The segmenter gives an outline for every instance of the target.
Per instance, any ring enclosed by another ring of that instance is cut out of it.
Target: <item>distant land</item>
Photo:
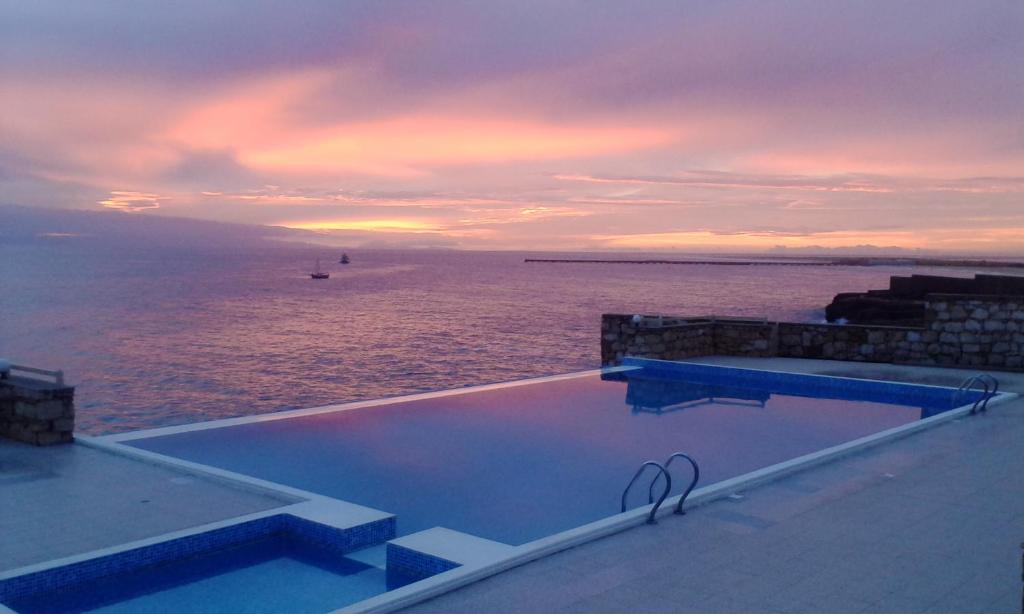
[[[317,231],[251,224],[245,224],[105,210],[63,209],[0,203],[0,246],[70,243],[101,248],[138,248],[163,247],[229,249],[259,248],[264,249],[300,244],[325,248],[460,250],[458,245],[415,243],[408,238],[392,239],[357,230],[345,236],[323,234]],[[504,251],[535,255],[524,260],[528,263],[583,263],[656,264],[741,266],[745,265],[808,266],[917,266],[1024,269],[1024,256],[981,253],[945,253],[928,250],[868,245],[853,245],[848,248],[810,246],[795,248],[778,247],[758,252],[701,251],[663,250],[659,251],[633,250],[486,249],[473,251]]]
[[[525,258],[525,263],[602,264],[653,264],[743,266],[896,266],[990,268],[1024,268],[1024,262],[1016,260],[961,259],[951,258],[897,257],[830,256],[824,257],[802,256],[785,257],[772,254],[771,257],[729,258],[702,260],[688,259],[684,260],[654,259],[579,259],[557,258]]]
[[[96,211],[0,205],[0,244],[38,244],[42,242],[70,242],[107,247],[146,247],[171,246],[186,247],[213,246],[232,248],[270,245],[270,239],[297,239],[301,234],[278,228],[181,218],[131,214],[115,211]]]

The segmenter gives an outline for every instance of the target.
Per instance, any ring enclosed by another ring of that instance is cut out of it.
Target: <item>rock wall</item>
[[[1024,276],[978,274],[973,278],[953,277],[929,275],[891,276],[888,289],[839,293],[826,308],[826,319],[830,322],[841,320],[856,324],[892,326],[922,326],[926,316],[926,308],[929,297],[942,294],[990,300],[994,297],[1012,297],[1024,294]]]
[[[976,295],[929,295],[926,301],[924,326],[915,327],[797,323],[707,318],[688,319],[647,316],[636,321],[635,317],[615,314],[605,315],[602,321],[602,364],[617,364],[626,355],[673,360],[704,355],[770,356],[927,365],[965,366],[1024,371],[1024,297],[980,297]]]
[[[1024,297],[1000,297],[997,301],[971,296],[947,295],[933,295],[928,303],[927,316],[927,330],[920,337],[913,340],[915,350],[925,345],[923,352],[928,356],[934,357],[938,364],[954,364],[1024,370]]]
[[[779,323],[779,348],[776,356],[876,362],[911,362],[914,358],[907,343],[907,335],[921,334],[923,329],[915,328],[880,326]]]
[[[764,357],[768,357],[777,355],[779,340],[778,336],[779,324],[774,322],[760,321],[728,320],[715,320],[713,324],[713,332],[716,352],[720,354]]]
[[[0,436],[36,445],[46,445],[71,442],[73,438],[74,422],[74,388],[66,386],[52,384],[29,378],[9,376],[0,380]]]
[[[634,316],[617,314],[607,314],[602,317],[602,364],[615,364],[625,356],[659,358],[674,360],[715,353],[711,326],[709,321],[698,319],[689,320],[667,319],[657,316],[650,316],[634,322]]]
[[[776,324],[759,320],[696,318],[688,319],[657,316],[633,316],[618,314],[605,314],[602,319],[602,364],[615,364],[625,356],[656,358],[671,360],[714,354],[758,356],[774,356],[776,347]]]

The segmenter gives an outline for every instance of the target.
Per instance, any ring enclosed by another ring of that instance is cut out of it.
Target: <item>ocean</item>
[[[278,245],[257,248],[113,247],[67,241],[46,241],[36,244],[0,246],[0,356],[19,364],[62,370],[76,387],[77,431],[100,434],[578,371],[599,366],[600,315],[606,312],[749,316],[796,321],[822,321],[825,306],[837,292],[887,287],[889,275],[916,272],[970,275],[973,270],[943,271],[895,267],[742,266],[524,263],[524,257],[602,257],[598,255],[410,250],[350,250],[351,265],[337,264],[341,251],[323,247]],[[329,280],[311,280],[309,274],[318,256],[330,274]]]

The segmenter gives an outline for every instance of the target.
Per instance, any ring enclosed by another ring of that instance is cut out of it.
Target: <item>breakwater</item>
[[[695,260],[651,259],[585,259],[563,258],[524,258],[525,263],[597,264],[679,265],[750,266],[864,266],[952,267],[969,268],[1024,268],[1024,262],[1014,261],[942,259],[934,258],[884,258],[839,257],[835,258],[767,259]]]

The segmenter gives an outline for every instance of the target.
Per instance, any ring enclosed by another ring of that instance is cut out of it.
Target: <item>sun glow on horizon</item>
[[[441,232],[443,228],[435,224],[427,222],[409,219],[393,219],[379,220],[346,220],[324,221],[326,220],[281,222],[272,225],[295,229],[317,231],[330,231],[341,230],[379,232],[384,233],[398,232],[431,233]]]
[[[952,229],[930,229],[926,231],[830,231],[799,233],[742,231],[730,232],[708,231],[689,231],[624,235],[594,235],[588,238],[605,248],[619,250],[624,249],[647,250],[670,249],[720,249],[763,250],[781,247],[795,248],[818,247],[833,249],[848,249],[866,245],[880,246],[911,250],[926,249],[972,249],[991,250],[995,248],[1024,249],[1024,227],[1012,228]]]

